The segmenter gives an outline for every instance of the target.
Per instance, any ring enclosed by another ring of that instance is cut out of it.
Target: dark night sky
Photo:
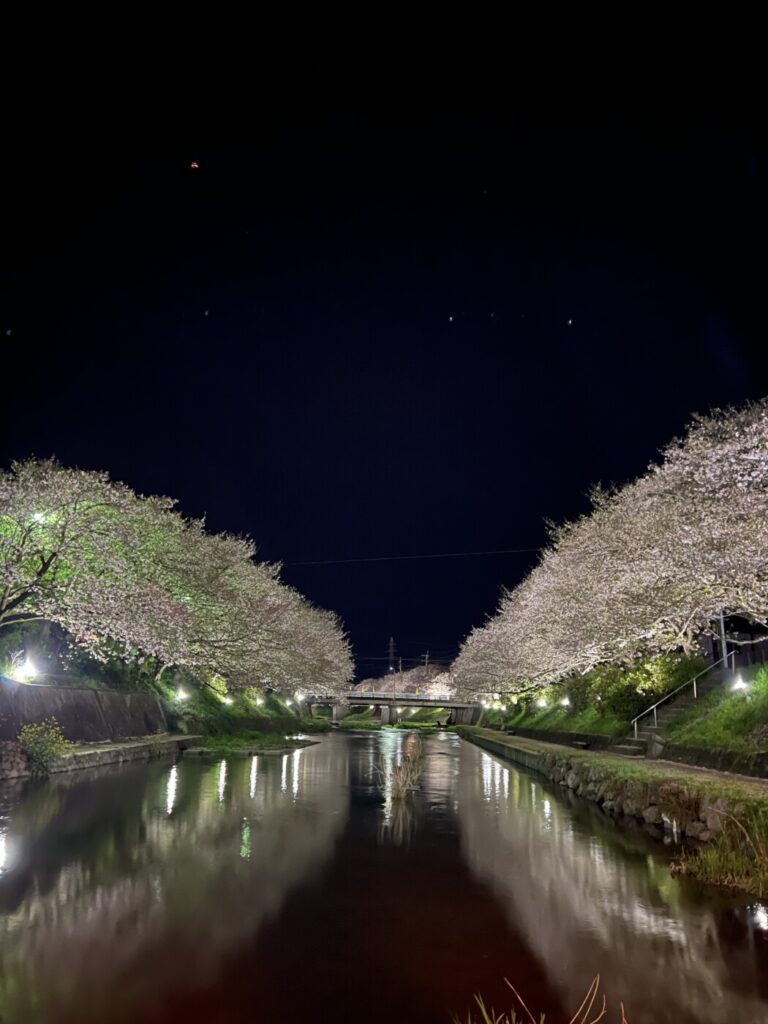
[[[768,393],[762,285],[765,220],[764,109],[752,61],[733,50],[727,57],[469,40],[448,36],[425,43],[348,47],[328,38],[262,48],[250,58],[122,61],[113,55],[16,70],[5,83],[5,96],[16,96],[4,126],[3,396],[0,460],[55,453],[64,463],[108,470],[140,491],[172,494],[188,515],[207,515],[210,528],[249,532],[265,558],[285,561],[284,579],[345,619],[358,657],[384,657],[390,633],[403,657],[451,655],[468,630],[494,609],[501,585],[515,585],[535,555],[292,567],[293,561],[540,547],[546,518],[559,520],[582,512],[588,486],[635,476],[695,412]],[[365,675],[385,663],[360,661]]]

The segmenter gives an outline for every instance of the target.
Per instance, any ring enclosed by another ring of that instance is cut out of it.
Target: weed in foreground
[[[485,1004],[481,996],[476,994],[475,998],[480,1016],[474,1017],[468,1013],[465,1023],[458,1017],[454,1017],[454,1024],[545,1024],[545,1015],[541,1014],[537,1020],[531,1012],[518,992],[508,979],[504,980],[513,993],[522,1011],[522,1015],[518,1016],[514,1008],[507,1013],[497,1014],[493,1008],[489,1009]],[[600,982],[599,974],[593,980],[581,1004],[567,1024],[595,1024],[606,1020],[607,1012],[606,1000],[603,994],[598,1001]],[[619,1024],[628,1024],[622,1003],[620,1007],[620,1017]]]

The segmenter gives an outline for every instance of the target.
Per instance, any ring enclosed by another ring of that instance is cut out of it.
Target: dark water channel
[[[624,830],[592,807],[448,734],[430,737],[421,790],[401,806],[391,800],[391,771],[410,733],[334,735],[291,755],[209,762],[154,763],[57,777],[46,783],[0,786],[0,1019],[6,1024],[121,1022],[387,1022],[448,1024],[454,1012],[466,1013],[477,990],[499,1009],[513,1002],[502,980],[506,975],[549,1022],[568,1021],[592,977],[599,972],[612,1007],[623,999],[630,1024],[712,1024],[768,1022],[768,906],[730,899],[671,877],[666,864],[670,851],[639,829]]]

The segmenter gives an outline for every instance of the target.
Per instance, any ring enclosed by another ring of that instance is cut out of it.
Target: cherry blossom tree
[[[700,634],[710,631],[720,610],[765,624],[768,620],[768,401],[763,401],[740,410],[719,411],[694,420],[685,436],[672,442],[662,453],[662,461],[623,488],[593,491],[591,512],[578,520],[550,530],[550,542],[532,572],[516,589],[503,595],[496,615],[483,627],[472,632],[463,645],[454,671],[463,692],[545,685],[570,674],[584,672],[598,664],[679,649],[694,651]]]
[[[124,658],[155,659],[159,674],[171,666],[185,667],[205,681],[218,674],[233,688],[258,685],[265,680],[287,692],[301,687],[326,693],[342,689],[353,675],[349,644],[336,616],[316,608],[279,580],[279,566],[257,562],[255,548],[248,538],[208,533],[202,521],[182,518],[171,499],[141,496],[104,474],[64,468],[53,460],[27,461],[0,475],[0,628],[36,619],[55,621],[67,629],[77,643],[102,660],[120,652]]]
[[[110,481],[106,474],[64,468],[53,460],[14,463],[9,473],[0,473],[0,629],[33,619],[49,619],[60,623],[97,656],[105,639],[168,660],[182,656],[188,619],[185,608],[152,582],[126,556],[147,516],[168,511],[171,504],[165,499],[141,499],[128,488]]]

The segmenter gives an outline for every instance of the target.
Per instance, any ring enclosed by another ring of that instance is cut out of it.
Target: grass
[[[425,751],[422,736],[416,735],[408,740],[405,745],[402,759],[398,765],[394,768],[392,778],[392,800],[404,800],[410,790],[414,788],[422,772]]]
[[[629,721],[590,707],[580,711],[572,711],[565,707],[556,706],[542,709],[533,713],[527,713],[522,710],[507,716],[503,720],[503,727],[512,729],[521,727],[545,730],[590,733],[613,736],[625,735],[629,728]]]
[[[396,723],[395,728],[403,730],[417,730],[423,732],[433,732],[444,727],[436,723],[409,719]]]
[[[758,897],[765,897],[768,892],[768,808],[740,808],[739,816],[725,812],[721,814],[722,830],[716,837],[691,856],[685,854],[671,866],[675,874],[689,875],[703,881],[741,890]]]
[[[371,717],[350,715],[343,719],[339,724],[340,729],[353,730],[362,730],[377,731],[381,730],[382,726],[380,721]]]
[[[230,734],[209,737],[200,745],[212,753],[220,754],[250,752],[255,750],[278,749],[297,745],[297,741],[289,738],[282,734],[261,732],[248,730]]]
[[[489,1009],[480,995],[474,996],[480,1016],[474,1017],[470,1012],[463,1023],[459,1017],[454,1017],[454,1024],[537,1024],[536,1019],[518,992],[507,978],[504,983],[510,988],[524,1015],[518,1016],[514,1008],[507,1013],[497,1014],[493,1008]],[[607,1008],[605,996],[600,996],[600,979],[598,975],[590,985],[579,1008],[569,1019],[568,1024],[597,1024],[601,1021],[606,1021]],[[619,1024],[628,1024],[622,1003],[620,1007]],[[545,1014],[539,1014],[538,1024],[545,1024]]]
[[[675,721],[664,729],[662,735],[668,742],[687,746],[711,749],[722,749],[753,753],[768,749],[768,668],[762,667],[751,674],[748,690],[735,692],[726,687],[719,688],[697,701]]]

